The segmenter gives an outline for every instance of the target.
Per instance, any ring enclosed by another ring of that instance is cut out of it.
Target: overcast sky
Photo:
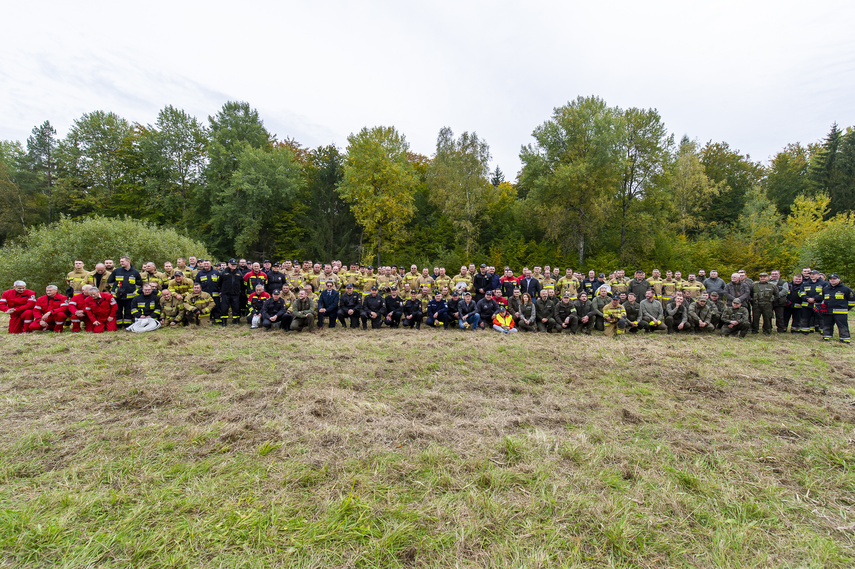
[[[855,125],[855,1],[601,1],[441,1],[423,2],[385,1],[219,2],[215,1],[73,2],[7,2],[0,44],[0,139],[25,140],[33,127],[49,119],[63,137],[75,119],[94,110],[112,111],[135,123],[154,123],[159,109],[171,104],[205,120],[229,100],[245,100],[258,110],[267,128],[280,139],[293,138],[309,147],[333,143],[344,149],[348,135],[366,126],[393,125],[407,137],[413,151],[432,156],[439,128],[475,132],[489,143],[494,161],[512,181],[519,168],[519,146],[530,143],[532,130],[550,117],[552,110],[580,96],[597,95],[612,106],[655,108],[678,140],[684,134],[701,142],[722,140],[756,160],[767,160],[790,142],[813,142],[823,138],[835,120],[842,127]]]

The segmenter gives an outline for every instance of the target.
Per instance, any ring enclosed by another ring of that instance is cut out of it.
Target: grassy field
[[[485,333],[335,330],[310,336],[229,328],[206,331],[164,330],[143,336],[127,334],[2,336],[0,351],[0,567],[666,567],[852,567],[855,562],[855,360],[852,347],[803,337],[730,339],[690,337],[569,337]]]

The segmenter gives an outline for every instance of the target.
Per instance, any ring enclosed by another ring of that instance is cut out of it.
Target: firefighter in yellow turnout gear
[[[628,325],[626,309],[620,303],[620,298],[619,294],[615,294],[612,298],[611,303],[603,308],[604,330],[606,336],[611,337],[619,336],[624,334]]]

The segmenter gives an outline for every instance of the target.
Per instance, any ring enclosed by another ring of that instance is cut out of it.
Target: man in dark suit
[[[523,277],[519,279],[518,284],[522,294],[528,292],[532,299],[539,297],[539,293],[541,289],[541,283],[536,279],[532,277],[531,270],[527,267],[523,269]]]
[[[325,283],[325,289],[320,293],[318,303],[318,328],[322,330],[326,318],[329,318],[329,328],[335,327],[338,310],[339,300],[339,293],[334,287],[334,281],[328,279]]]

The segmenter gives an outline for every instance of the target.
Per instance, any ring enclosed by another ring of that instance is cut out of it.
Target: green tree
[[[28,228],[39,221],[39,203],[36,195],[23,189],[13,180],[10,170],[4,162],[0,160],[0,243],[8,239],[25,233]]]
[[[214,116],[209,118],[209,131],[208,162],[205,168],[203,178],[205,183],[199,187],[195,197],[192,215],[194,229],[205,241],[215,254],[224,255],[232,253],[234,245],[227,234],[215,229],[212,223],[214,212],[218,205],[229,201],[225,196],[233,194],[231,186],[234,180],[234,175],[240,165],[239,160],[247,147],[254,149],[270,148],[272,139],[259,117],[258,112],[250,107],[248,103],[230,101]],[[234,210],[232,216],[240,216],[242,212]]]
[[[780,267],[786,270],[796,269],[796,264],[803,249],[813,235],[821,231],[825,225],[825,220],[829,213],[829,198],[825,193],[809,197],[802,194],[796,197],[792,205],[783,230],[783,250],[781,254]]]
[[[95,212],[114,213],[112,208],[115,193],[120,190],[120,179],[127,172],[125,159],[130,148],[128,141],[133,135],[133,128],[126,120],[111,112],[96,111],[85,114],[75,121],[65,139],[59,143],[56,151],[58,176],[55,193],[57,205],[62,211],[76,215]]]
[[[633,219],[638,217],[635,211],[638,205],[662,179],[670,152],[673,146],[673,136],[668,133],[656,109],[646,109],[630,108],[623,112],[617,122],[620,178],[615,199],[620,213],[620,249],[622,260],[627,261],[624,255],[628,229]]]
[[[710,204],[702,213],[706,223],[731,227],[742,212],[750,192],[762,179],[764,171],[760,164],[751,161],[750,156],[740,154],[738,150],[734,150],[726,143],[714,143],[710,141],[700,150],[700,159],[706,175],[713,184],[719,184],[720,191],[712,197]]]
[[[348,136],[348,146],[343,179],[337,190],[344,200],[351,204],[351,210],[356,220],[365,230],[368,243],[364,257],[371,257],[376,250],[378,266],[381,262],[381,254],[385,250],[391,250],[403,227],[413,216],[414,192],[417,182],[414,166],[408,158],[409,145],[404,137],[392,127],[376,127],[369,129],[364,127],[359,133]],[[387,233],[387,246],[384,250],[383,238],[384,226]]]
[[[744,257],[743,266],[750,273],[772,270],[781,256],[782,243],[781,237],[781,216],[774,205],[757,186],[750,191],[743,213],[739,216],[739,226],[744,237],[743,253]]]
[[[797,196],[804,194],[808,191],[808,172],[810,156],[809,149],[798,143],[789,144],[781,151],[777,153],[770,163],[764,182],[765,191],[770,200],[775,204],[781,214],[789,215],[794,201]]]
[[[698,153],[697,144],[685,137],[681,141],[677,156],[673,163],[670,178],[670,192],[680,234],[685,237],[693,233],[703,230],[706,226],[704,212],[711,204],[714,198],[720,193],[723,183],[716,184],[712,182],[706,174]]]
[[[145,184],[151,209],[155,211],[159,222],[180,224],[187,230],[189,219],[189,209],[202,182],[202,174],[206,162],[207,134],[203,125],[194,117],[185,112],[170,105],[160,111],[156,123],[147,127],[141,141],[141,150],[145,158],[146,179]]]
[[[829,196],[831,214],[834,215],[855,209],[855,161],[855,130],[848,128],[846,133],[841,132],[836,123],[812,157],[808,174],[810,186],[815,193],[824,193]]]
[[[287,208],[303,183],[300,173],[300,166],[289,149],[284,147],[271,148],[254,148],[246,144],[238,158],[238,168],[233,174],[231,182],[218,193],[212,208],[212,229],[226,241],[233,244],[233,251],[239,255],[260,258],[271,255],[277,248],[276,236],[271,230],[277,219],[280,209]]]
[[[532,133],[536,144],[522,147],[520,156],[523,166],[519,181],[530,204],[527,214],[535,217],[549,239],[558,244],[566,251],[576,248],[579,266],[583,264],[587,237],[594,235],[602,214],[603,204],[613,192],[620,178],[615,124],[618,119],[618,113],[597,97],[580,97],[564,106],[554,109],[552,118],[536,128]]]
[[[30,227],[43,221],[44,198],[30,181],[33,176],[27,169],[27,156],[21,144],[16,141],[0,141],[0,243],[24,233]]]
[[[317,148],[307,153],[307,165],[304,171],[306,186],[299,200],[301,208],[296,216],[296,225],[302,229],[302,237],[299,241],[299,250],[310,258],[330,259],[353,258],[358,246],[358,231],[356,222],[348,206],[338,193],[337,188],[344,177],[345,156],[333,144]]]
[[[458,234],[463,236],[465,257],[470,260],[472,251],[477,248],[477,241],[481,219],[489,204],[488,196],[497,186],[491,185],[487,178],[489,172],[488,165],[490,158],[489,146],[474,133],[465,132],[456,140],[451,128],[445,127],[440,130],[437,140],[436,153],[428,168],[427,179],[431,200],[451,222]]]
[[[827,274],[838,273],[844,282],[850,286],[855,282],[855,218],[851,215],[838,215],[820,231],[811,236],[803,248],[800,259],[802,266],[811,266]]]
[[[49,121],[45,121],[42,125],[33,128],[32,133],[27,140],[27,151],[24,161],[25,166],[33,176],[32,182],[35,190],[40,192],[46,197],[47,205],[47,222],[52,223],[54,215],[54,204],[53,191],[56,179],[56,158],[55,154],[57,148],[56,131]]]
[[[490,175],[490,183],[494,186],[498,187],[502,183],[506,180],[504,174],[497,164],[494,171]]]

